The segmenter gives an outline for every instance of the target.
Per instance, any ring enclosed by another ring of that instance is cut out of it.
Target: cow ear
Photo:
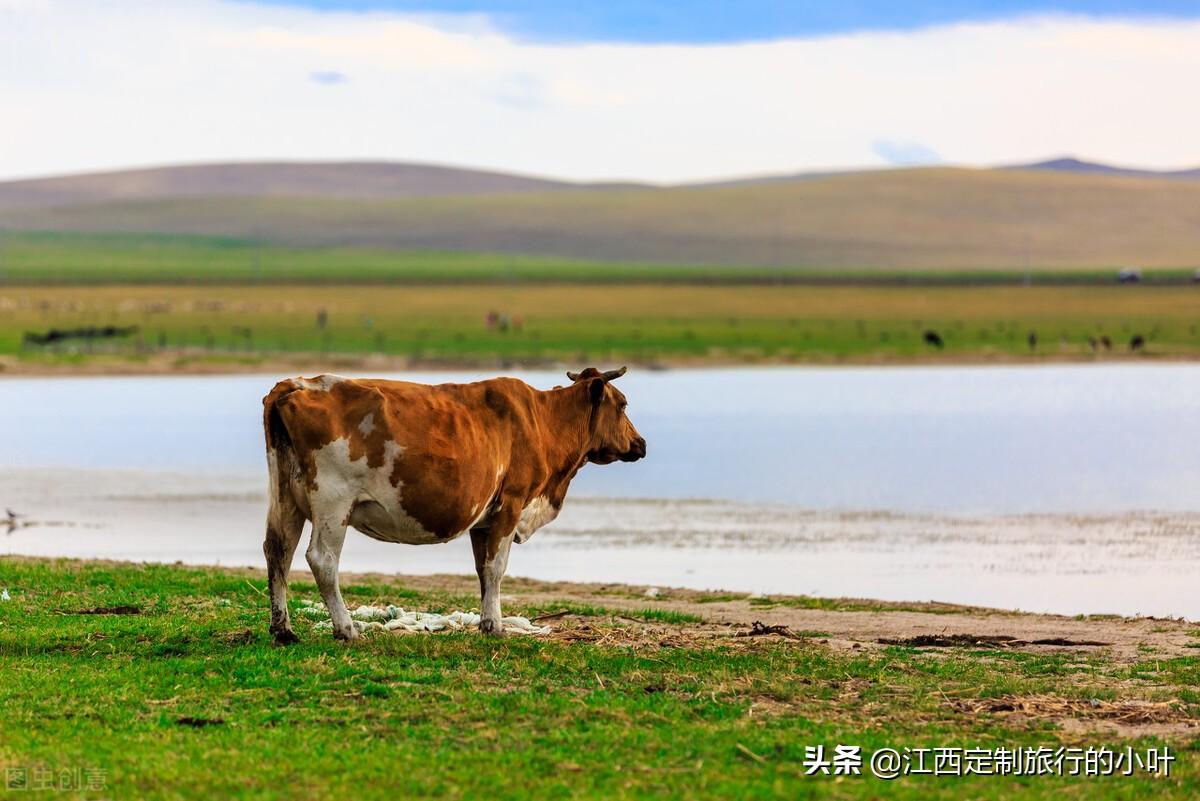
[[[603,396],[606,382],[603,378],[594,378],[589,383],[589,394],[593,405],[599,404]]]
[[[573,382],[577,381],[580,377],[580,373],[568,371],[566,374],[569,379]]]

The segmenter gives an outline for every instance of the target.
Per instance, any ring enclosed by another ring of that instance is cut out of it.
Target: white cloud
[[[0,0],[0,176],[11,177],[133,165],[216,160],[380,158],[482,166],[573,178],[677,180],[886,163],[878,143],[913,143],[949,162],[981,164],[1027,160],[1068,153],[1091,159],[1160,167],[1200,164],[1200,105],[1189,102],[1200,67],[1200,23],[1049,18],[947,26],[906,33],[873,33],[717,46],[589,44],[554,45],[514,42],[479,18],[422,18],[383,13],[333,13],[212,0],[102,4],[80,0]],[[354,76],[332,90],[311,77],[318,74]]]
[[[888,164],[897,165],[925,165],[937,163],[941,160],[939,155],[931,149],[917,142],[886,140],[878,140],[872,143],[872,150]]]
[[[309,74],[309,79],[315,83],[325,85],[337,85],[345,83],[349,80],[345,74],[337,71],[315,71]]]

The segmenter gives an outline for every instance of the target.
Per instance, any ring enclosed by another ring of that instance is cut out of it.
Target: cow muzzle
[[[628,462],[633,462],[641,459],[645,457],[647,452],[646,442],[644,438],[639,436],[632,441],[631,448],[619,457],[621,461]]]

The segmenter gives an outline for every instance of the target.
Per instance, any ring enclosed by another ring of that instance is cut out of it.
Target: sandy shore
[[[685,630],[696,635],[711,634],[723,629],[752,627],[756,621],[766,626],[781,626],[793,633],[819,633],[818,639],[832,647],[845,650],[876,650],[917,638],[928,638],[931,648],[971,644],[1037,653],[1072,649],[1085,652],[1101,649],[1116,660],[1132,663],[1150,653],[1165,658],[1195,655],[1195,623],[1179,618],[1127,617],[1112,615],[1065,617],[942,603],[912,603],[852,598],[825,599],[780,595],[764,596],[673,588],[651,588],[631,585],[541,581],[509,577],[503,586],[509,602],[542,606],[558,601],[569,604],[593,604],[613,609],[642,610],[649,607],[698,616],[703,622],[684,626]],[[344,582],[385,578],[422,591],[477,592],[478,584],[474,576],[445,575],[405,576],[365,573],[344,574]]]

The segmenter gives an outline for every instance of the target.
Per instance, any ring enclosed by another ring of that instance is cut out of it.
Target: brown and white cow
[[[481,632],[502,634],[499,592],[512,540],[521,543],[558,515],[573,476],[587,462],[635,461],[646,456],[646,444],[626,415],[626,397],[610,383],[626,369],[603,372],[591,368],[568,375],[573,384],[543,392],[511,377],[466,384],[425,385],[399,381],[343,378],[331,375],[283,380],[264,398],[264,423],[270,480],[265,552],[269,574],[272,634],[280,643],[295,642],[286,603],[287,575],[305,520],[313,521],[307,559],[331,616],[335,637],[349,640],[357,635],[338,587],[338,567],[347,525],[382,541],[417,544],[446,542],[469,532],[481,589]]]

